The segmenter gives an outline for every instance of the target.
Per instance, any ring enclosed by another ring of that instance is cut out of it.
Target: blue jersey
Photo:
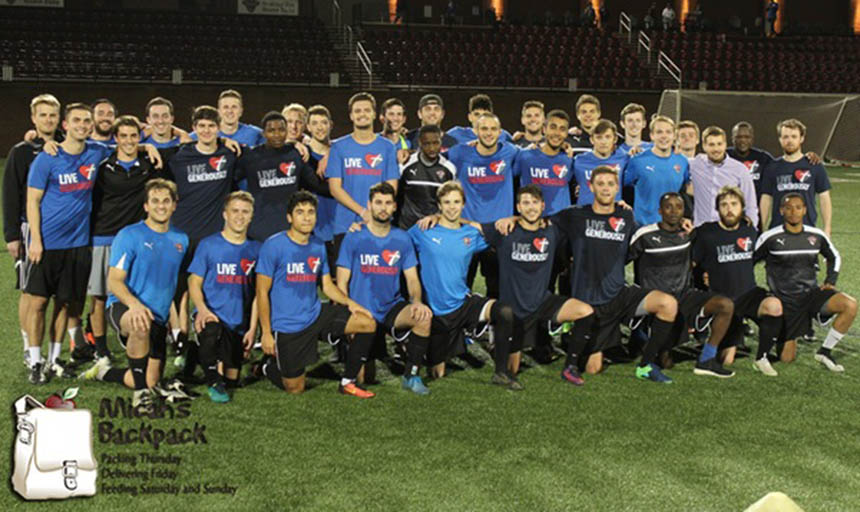
[[[630,159],[624,179],[624,185],[634,185],[634,217],[638,225],[649,225],[660,221],[661,217],[658,211],[660,197],[667,192],[679,192],[682,186],[690,181],[689,163],[687,157],[674,153],[667,157],[659,157],[649,149]]]
[[[157,321],[163,324],[167,322],[170,306],[175,293],[180,266],[189,244],[187,235],[171,226],[165,234],[153,231],[143,220],[119,230],[111,246],[110,266],[126,272],[125,285],[134,296],[144,305],[151,310]],[[114,303],[119,302],[118,298],[110,293],[105,306],[109,307]]]
[[[363,206],[367,205],[370,187],[380,182],[400,179],[399,168],[394,145],[388,140],[377,136],[370,144],[358,144],[350,134],[335,140],[332,144],[325,173],[327,178],[341,178],[342,187],[354,201]],[[354,212],[338,202],[335,212],[334,229],[335,234],[345,233],[353,222],[360,222],[361,218]]]
[[[478,137],[472,127],[457,126],[448,130],[445,134],[450,136],[456,140],[458,144],[464,144],[476,140]],[[512,138],[511,134],[502,128],[499,138],[499,142],[511,142]]]
[[[254,298],[255,282],[254,270],[262,243],[249,239],[241,244],[235,244],[226,240],[220,232],[203,239],[199,244],[187,272],[203,278],[202,289],[207,308],[215,314],[230,329],[243,334],[248,330],[252,303]]]
[[[496,152],[489,156],[481,156],[475,147],[461,144],[451,149],[448,154],[448,158],[456,167],[462,182],[466,200],[462,214],[463,218],[481,223],[494,222],[500,218],[512,215],[514,210],[514,192],[513,187],[515,168],[515,160],[520,150],[512,144],[500,143]]]
[[[219,130],[218,135],[220,137],[233,140],[240,144],[251,147],[265,143],[265,138],[262,129],[256,126],[239,122],[236,131],[231,134],[227,134]],[[197,140],[197,134],[193,132],[189,135],[193,140]]]
[[[594,196],[589,186],[592,170],[599,166],[608,166],[616,170],[618,176],[619,190],[615,200],[619,201],[622,199],[621,186],[623,182],[623,177],[629,161],[629,155],[620,149],[618,149],[607,158],[603,159],[599,157],[591,151],[579,154],[574,161],[574,170],[579,190],[577,201],[577,206],[589,205],[594,202]]]
[[[92,195],[100,162],[110,155],[111,149],[102,143],[87,141],[82,153],[71,155],[58,146],[56,157],[43,152],[38,154],[31,165],[26,186],[42,190],[44,194],[40,204],[42,247],[47,250],[55,250],[80,247],[89,245],[90,231],[90,218],[92,207]]]
[[[650,149],[654,146],[654,143],[652,142],[641,141],[638,146],[643,151]],[[625,142],[622,142],[617,148],[621,150],[628,154],[632,147]]]
[[[467,273],[473,255],[489,247],[479,230],[469,225],[464,225],[457,229],[451,229],[438,225],[423,232],[417,225],[410,228],[408,232],[414,243],[420,264],[420,274],[426,301],[435,315],[444,315],[457,310],[464,302],[470,291],[467,282]]]
[[[366,227],[360,231],[349,233],[344,236],[336,266],[351,270],[349,282],[349,297],[369,310],[378,322],[382,322],[392,307],[402,300],[400,292],[400,276],[403,270],[413,268],[418,265],[412,241],[405,231],[392,227],[386,237],[377,237]]]
[[[570,206],[570,183],[573,175],[572,171],[573,163],[566,153],[560,152],[554,156],[546,155],[539,147],[528,150],[521,151],[515,162],[515,174],[520,176],[520,185],[534,184],[538,185],[542,192],[546,206],[544,215],[552,215]]]
[[[156,149],[162,149],[174,147],[179,146],[181,142],[179,136],[175,136],[166,142],[159,142],[154,139],[153,134],[143,139],[143,134],[141,134],[141,144],[149,144],[153,145]]]
[[[317,221],[314,230],[314,235],[322,240],[326,242],[333,240],[334,234],[334,221],[335,211],[338,203],[335,199],[317,195],[318,200],[317,213]],[[324,159],[325,155],[310,151],[311,158],[315,161],[314,167],[318,169],[319,163]]]
[[[258,275],[263,275],[272,279],[272,286],[269,293],[270,301],[271,329],[276,332],[289,333],[300,332],[314,323],[320,314],[321,305],[317,292],[317,281],[322,275],[330,273],[324,243],[315,237],[311,238],[307,244],[302,245],[290,239],[286,232],[280,232],[267,239],[260,250],[256,271]]]

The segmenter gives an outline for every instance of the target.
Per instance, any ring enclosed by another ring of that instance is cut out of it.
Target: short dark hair
[[[442,198],[452,192],[457,192],[460,194],[464,204],[465,204],[466,200],[465,194],[462,186],[460,182],[455,180],[450,180],[442,184],[442,186],[437,189],[436,198],[437,196],[437,202],[441,202]]]
[[[270,111],[265,114],[261,120],[260,126],[265,130],[266,124],[272,121],[280,121],[286,123],[285,117],[282,113],[275,111]]]
[[[493,104],[491,99],[488,95],[484,94],[477,94],[469,98],[468,107],[468,112],[470,113],[477,109],[493,112]]]
[[[398,98],[394,97],[393,98],[389,98],[385,100],[381,106],[380,111],[381,114],[385,114],[388,109],[394,106],[399,106],[404,109],[404,113],[406,108],[404,102]]]
[[[530,195],[539,200],[543,201],[544,199],[542,191],[539,186],[533,183],[530,183],[518,189],[516,195],[516,202],[518,203],[522,195],[526,194]]]
[[[735,186],[728,185],[721,188],[716,196],[715,201],[715,207],[718,212],[719,210],[719,204],[722,199],[727,196],[734,196],[738,198],[741,204],[741,208],[745,210],[745,198],[743,193],[739,187]]]
[[[170,115],[174,115],[174,108],[173,103],[169,100],[163,97],[158,96],[158,97],[153,98],[147,103],[145,111],[147,116],[150,115],[150,111],[151,107],[160,105],[168,107]]]
[[[788,203],[790,200],[795,198],[800,199],[804,206],[806,206],[806,201],[804,197],[801,193],[797,192],[789,192],[782,197],[780,201],[780,207]]]
[[[754,134],[754,129],[751,123],[747,121],[740,121],[732,127],[732,137],[736,136],[737,132],[741,129],[748,129],[753,136]]]
[[[390,183],[384,182],[380,182],[370,187],[369,192],[369,200],[372,201],[375,195],[381,194],[382,195],[390,195],[396,199],[396,192],[394,188]]]
[[[523,103],[521,111],[523,113],[530,108],[539,108],[543,112],[545,111],[545,107],[543,103],[537,100],[528,100]]]
[[[91,103],[91,107],[94,111],[97,105],[102,104],[106,104],[110,105],[113,110],[115,115],[116,115],[117,111],[115,104],[110,100],[106,98],[98,98]]]
[[[314,115],[320,115],[325,117],[331,121],[331,115],[329,110],[326,106],[318,104],[311,106],[308,110],[308,119]]]
[[[315,195],[305,190],[299,190],[291,195],[287,204],[287,213],[291,215],[296,207],[300,204],[308,203],[313,205],[316,209],[318,205],[318,201]]]
[[[570,118],[569,114],[565,111],[561,109],[554,109],[545,115],[547,120],[551,118],[563,119],[570,125]]]
[[[161,178],[155,178],[146,182],[145,187],[145,201],[149,199],[151,190],[167,190],[170,196],[174,202],[178,202],[178,193],[176,184],[174,182]]]
[[[66,105],[64,109],[64,117],[68,117],[69,113],[74,110],[84,110],[92,114],[93,110],[91,106],[81,102],[75,102]]]
[[[243,100],[242,95],[237,90],[229,89],[221,92],[218,97],[218,103],[220,103],[220,100],[226,98],[237,98],[242,104]]]
[[[139,133],[141,128],[140,122],[135,116],[129,115],[124,115],[119,117],[114,121],[111,132],[115,137],[118,132],[119,128],[123,126],[127,126],[134,127]]]
[[[351,113],[354,104],[359,101],[367,101],[371,102],[373,109],[376,110],[376,102],[375,98],[371,93],[362,91],[355,94],[350,97],[348,101],[348,111]]]
[[[215,107],[207,105],[203,105],[194,108],[191,119],[192,128],[199,120],[209,120],[219,124],[220,122],[220,115]]]
[[[684,200],[680,193],[672,191],[665,193],[660,197],[659,202],[659,207],[662,208],[665,202],[669,200],[674,198],[680,200],[683,205]]]
[[[423,135],[428,134],[436,134],[441,136],[442,132],[441,128],[437,125],[424,125],[419,128],[418,133],[419,140]]]
[[[600,119],[595,126],[592,133],[597,135],[605,133],[611,130],[616,134],[618,133],[617,127],[613,121],[606,119]]]
[[[596,96],[588,94],[582,94],[578,99],[576,103],[575,108],[576,112],[578,112],[580,107],[585,104],[591,104],[595,106],[598,111],[602,111],[600,102]]]
[[[613,175],[616,179],[617,182],[619,178],[618,173],[614,168],[606,165],[600,165],[592,170],[591,177],[589,181],[590,183],[594,183],[597,176],[605,174],[609,174]]]

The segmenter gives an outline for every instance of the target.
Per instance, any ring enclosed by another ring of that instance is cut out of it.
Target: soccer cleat
[[[821,363],[830,371],[839,373],[844,372],[844,367],[840,364],[837,363],[831,354],[825,353],[819,350],[814,356],[815,360]]]
[[[747,337],[752,337],[754,334],[754,330],[753,328],[748,321],[745,320],[743,323],[744,332],[744,336]]]
[[[107,370],[111,368],[111,362],[109,357],[99,357],[91,367],[79,375],[79,379],[90,380],[101,380]]]
[[[520,391],[524,390],[524,386],[513,376],[507,373],[494,373],[494,374],[491,380],[492,384],[500,386],[512,391]]]
[[[133,408],[138,410],[142,414],[151,414],[154,410],[154,404],[151,390],[147,389],[143,389],[139,390],[135,390],[133,394],[132,405]]]
[[[208,387],[208,394],[212,402],[219,403],[226,403],[230,401],[230,397],[225,388],[223,383],[220,382],[216,384]]]
[[[29,382],[32,384],[37,385],[44,384],[46,381],[45,376],[43,372],[43,363],[39,362],[40,363],[36,363],[30,367]]]
[[[734,376],[734,372],[726,369],[719,362],[716,357],[715,357],[703,362],[697,362],[694,368],[693,372],[695,375],[706,376],[712,376],[720,378],[729,378]]]
[[[163,398],[167,403],[174,403],[179,401],[188,400],[198,397],[198,393],[186,389],[184,384],[178,379],[165,380],[160,382],[153,387],[153,391]]]
[[[569,333],[572,329],[573,325],[571,322],[564,322],[560,324],[557,324],[550,322],[548,326],[548,334],[553,337],[558,336]]]
[[[373,398],[376,394],[359,386],[355,382],[351,382],[345,385],[340,384],[338,390],[341,394],[350,395],[360,398],[365,399]]]
[[[673,380],[669,377],[662,373],[660,367],[655,364],[651,363],[644,366],[637,366],[635,373],[636,378],[643,380],[649,380],[653,382],[668,384],[673,383]]]
[[[52,363],[46,363],[44,370],[44,376],[45,382],[48,382],[55,377],[60,378],[66,376],[67,378],[65,366],[59,359]]]
[[[70,356],[70,363],[75,363],[77,364],[90,361],[96,358],[95,351],[95,346],[88,343],[84,343],[75,346]]]
[[[561,378],[565,381],[570,383],[576,386],[583,386],[585,382],[579,371],[573,366],[567,366],[561,373]]]
[[[774,377],[778,376],[778,373],[772,366],[766,355],[760,359],[753,361],[753,368],[767,376]]]
[[[424,384],[420,376],[414,375],[409,377],[401,376],[401,384],[403,389],[408,390],[416,394],[421,395],[426,395],[430,393],[430,389]]]

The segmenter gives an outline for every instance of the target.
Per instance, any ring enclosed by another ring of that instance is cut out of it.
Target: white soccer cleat
[[[829,371],[834,372],[840,373],[844,372],[844,367],[836,362],[832,357],[821,353],[817,353],[813,356],[815,360],[823,364]]]
[[[766,355],[760,359],[753,362],[753,368],[767,376],[774,377],[778,376],[778,373],[772,366]]]
[[[106,372],[111,368],[111,362],[109,357],[104,356],[97,359],[95,363],[87,370],[79,375],[79,379],[90,380],[101,380]]]

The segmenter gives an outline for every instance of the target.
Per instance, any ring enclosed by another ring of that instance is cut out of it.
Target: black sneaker
[[[93,361],[96,357],[95,350],[95,346],[88,343],[85,343],[76,345],[70,356],[70,362],[78,365],[85,362]]]
[[[735,373],[732,371],[725,369],[715,357],[703,362],[697,362],[693,371],[694,375],[712,376],[720,378],[728,378],[733,377]]]
[[[514,391],[520,391],[524,389],[524,386],[513,376],[506,373],[494,373],[494,374],[491,380],[492,384],[504,387],[509,390]]]
[[[43,372],[43,363],[39,362],[40,363],[36,363],[30,367],[29,382],[32,384],[37,385],[44,384],[46,381],[45,376]]]
[[[43,372],[44,382],[48,382],[55,378],[71,378],[72,375],[67,371],[67,364],[58,358],[54,363],[45,363]]]
[[[744,329],[744,336],[748,337],[752,337],[754,334],[754,330],[753,328],[748,321],[744,321],[743,323]]]

